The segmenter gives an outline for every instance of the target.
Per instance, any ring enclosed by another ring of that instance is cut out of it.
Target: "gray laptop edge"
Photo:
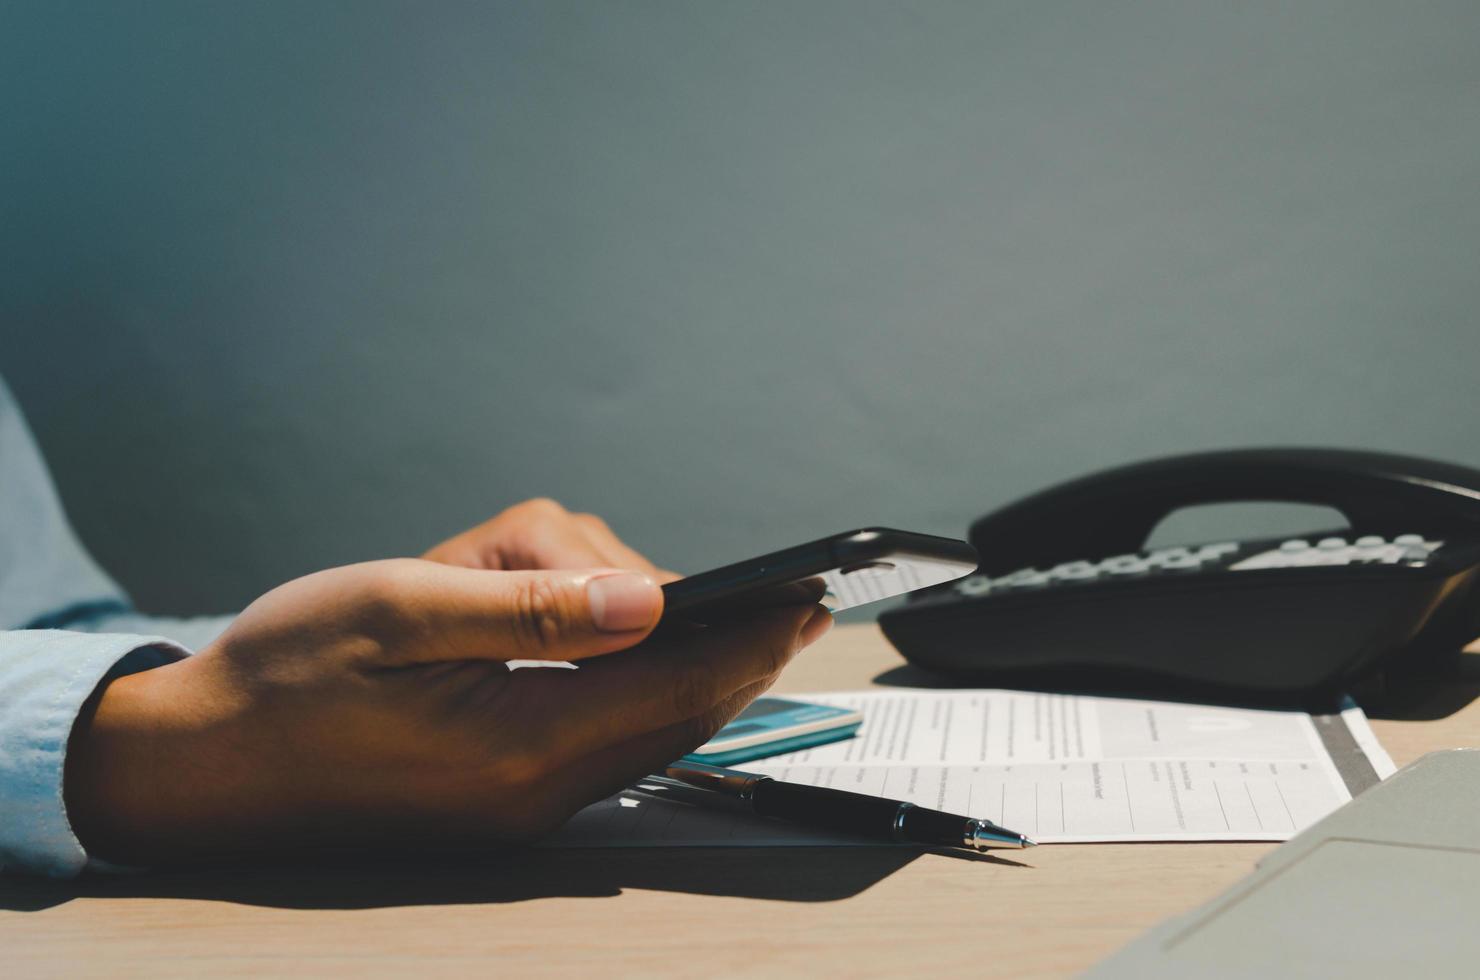
[[[1480,976],[1480,748],[1430,753],[1369,790],[1266,856],[1254,873],[1195,911],[1164,922],[1085,974],[1093,978],[1222,977],[1326,977]]]

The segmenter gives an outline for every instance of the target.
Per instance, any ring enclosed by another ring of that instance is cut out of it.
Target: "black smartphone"
[[[979,563],[973,546],[962,540],[878,527],[849,531],[691,576],[663,586],[665,601],[663,620],[705,624],[730,618],[755,608],[819,601],[835,612],[951,581],[973,572]]]

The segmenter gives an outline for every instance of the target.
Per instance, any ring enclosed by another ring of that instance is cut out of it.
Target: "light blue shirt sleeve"
[[[55,630],[14,630],[0,633],[0,698],[5,706],[0,721],[0,871],[20,871],[61,876],[75,875],[89,865],[88,856],[70,827],[63,799],[63,776],[67,744],[74,723],[87,699],[104,679],[147,669],[184,657],[187,651],[163,638],[116,634],[89,634]]]
[[[44,463],[9,391],[0,381],[0,872],[20,871],[71,876],[99,862],[91,861],[72,831],[63,800],[63,776],[68,739],[83,705],[105,680],[175,661],[214,639],[231,618],[166,619],[135,613],[121,589],[101,570],[81,546],[67,522]]]

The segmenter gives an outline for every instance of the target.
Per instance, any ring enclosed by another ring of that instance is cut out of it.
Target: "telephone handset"
[[[1479,632],[1480,471],[1452,464],[1382,453],[1321,449],[1254,449],[1190,454],[1128,465],[1060,484],[986,515],[972,525],[969,538],[980,558],[976,574],[924,592],[879,619],[886,636],[913,664],[975,682],[1088,687],[1106,683],[1283,701],[1339,692],[1387,668],[1429,652],[1456,651]],[[1229,541],[1147,550],[1146,541],[1157,524],[1181,507],[1242,501],[1313,503],[1341,511],[1350,528],[1305,538]]]

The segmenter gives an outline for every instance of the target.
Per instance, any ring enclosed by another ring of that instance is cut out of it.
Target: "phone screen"
[[[931,560],[912,556],[896,556],[892,558],[858,562],[821,575],[826,591],[820,601],[831,610],[836,612],[951,581],[971,571],[970,567],[963,569],[962,563]]]
[[[744,611],[778,605],[818,602],[837,612],[948,582],[971,573],[976,567],[976,553],[963,541],[880,528],[876,528],[839,535],[687,578],[664,587],[667,605],[665,616],[695,622],[728,617]]]

